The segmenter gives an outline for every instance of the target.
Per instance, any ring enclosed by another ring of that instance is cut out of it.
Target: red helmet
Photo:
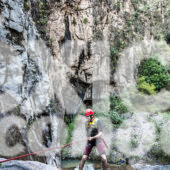
[[[90,109],[86,109],[85,112],[85,116],[93,115],[95,113]]]

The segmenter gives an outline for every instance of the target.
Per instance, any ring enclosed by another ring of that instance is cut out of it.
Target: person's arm
[[[102,136],[102,132],[99,132],[96,136],[90,137],[88,137],[89,142],[90,141],[94,139],[99,138]]]

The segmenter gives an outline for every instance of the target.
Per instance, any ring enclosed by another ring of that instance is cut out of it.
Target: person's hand
[[[87,138],[88,140],[89,141],[93,140],[93,137],[89,137]]]

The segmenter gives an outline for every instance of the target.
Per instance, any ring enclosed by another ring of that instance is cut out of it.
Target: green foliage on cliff
[[[119,97],[111,95],[112,96],[110,96],[108,101],[107,100],[102,102],[100,102],[99,106],[103,106],[101,108],[96,110],[95,113],[96,117],[98,117],[102,116],[110,118],[111,122],[113,123],[115,127],[117,127],[123,122],[123,118],[121,116],[122,113],[127,113],[128,111],[127,107],[124,105]],[[104,108],[106,104],[107,105],[109,106],[106,102],[111,102],[108,104],[110,104],[110,110],[106,111],[108,110]]]
[[[149,95],[151,94],[155,94],[156,93],[154,84],[150,84],[145,81],[145,76],[144,78],[143,76],[139,78],[138,82],[137,89],[142,92]]]
[[[138,82],[138,87],[147,87],[144,89],[147,89],[151,91],[149,92],[153,92],[155,85],[155,89],[157,92],[159,91],[163,88],[167,86],[169,79],[169,75],[167,70],[165,66],[161,65],[161,63],[156,60],[152,58],[147,59],[149,60],[143,60],[139,68],[139,78],[140,78]],[[149,86],[145,83],[147,83],[151,86],[149,89]],[[145,88],[140,88],[143,89]]]
[[[115,4],[115,8],[117,11],[118,13],[120,10],[121,4],[122,3],[118,2]]]
[[[27,1],[25,0],[24,3],[24,8],[27,12],[28,11],[30,10],[30,6],[29,6]]]
[[[72,135],[72,133],[74,129],[74,121],[72,122],[68,125],[68,137],[66,143],[70,143]]]
[[[159,145],[153,145],[153,146],[150,151],[150,156],[156,160],[157,161],[162,162],[160,163],[165,163],[170,162],[170,156],[168,155],[163,151],[161,146]]]
[[[118,112],[116,113],[120,114],[128,112],[128,110],[126,106],[122,103],[120,98],[115,96],[111,96],[110,99],[110,109],[113,111]]]
[[[88,19],[86,18],[84,18],[83,21],[84,24],[87,24],[88,23]]]
[[[51,47],[52,45],[52,44],[49,37],[49,31],[47,29],[47,24],[49,17],[51,13],[51,10],[55,4],[53,0],[45,1],[47,0],[38,0],[36,1],[30,1],[31,5],[31,11],[30,9],[32,16],[32,17],[34,21],[36,24],[37,29],[39,32],[43,40],[44,39],[45,41],[47,46]]]
[[[68,136],[66,142],[66,144],[71,142],[72,133],[74,129],[74,125],[76,117],[75,115],[73,119],[70,119],[70,115],[65,115],[64,117],[64,121],[67,125],[68,132]]]

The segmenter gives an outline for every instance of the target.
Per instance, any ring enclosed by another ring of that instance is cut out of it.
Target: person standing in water
[[[87,159],[93,147],[96,146],[99,153],[101,155],[102,161],[103,170],[107,170],[107,159],[105,154],[105,150],[102,139],[101,138],[103,131],[102,125],[100,120],[94,117],[94,112],[90,109],[86,109],[85,111],[85,115],[87,119],[86,125],[87,137],[87,141],[83,156],[82,157],[79,167],[79,170],[82,170]]]

